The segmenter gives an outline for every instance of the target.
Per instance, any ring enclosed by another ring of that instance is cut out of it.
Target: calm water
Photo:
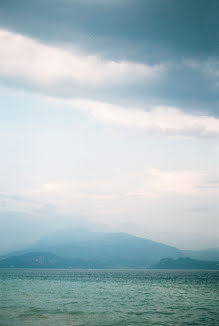
[[[131,325],[135,326],[146,325],[203,325],[207,326],[214,325],[219,325],[219,272],[207,271],[175,271],[97,270],[0,270],[0,326],[12,325],[25,326],[47,325],[58,326],[80,325],[93,326]]]

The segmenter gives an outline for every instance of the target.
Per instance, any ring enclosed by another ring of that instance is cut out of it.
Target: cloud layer
[[[0,40],[2,47],[0,54],[0,75],[4,78],[15,80],[24,84],[32,84],[42,88],[42,93],[45,87],[68,87],[68,96],[71,97],[72,89],[77,85],[78,87],[86,85],[90,87],[103,87],[107,86],[115,87],[119,85],[125,85],[149,81],[152,82],[162,76],[164,72],[164,65],[159,64],[153,65],[134,63],[126,61],[119,62],[102,60],[99,56],[81,54],[78,49],[73,47],[66,49],[47,45],[19,34],[14,33],[4,30],[0,30]],[[72,106],[89,112],[97,119],[127,127],[143,128],[148,131],[153,132],[158,132],[171,135],[196,136],[202,137],[219,136],[219,119],[205,115],[196,115],[182,112],[179,108],[168,106],[163,106],[143,107],[142,109],[125,107],[88,99],[72,99],[70,102]],[[189,64],[193,70],[197,65],[193,62]]]
[[[153,65],[134,63],[126,61],[118,62],[104,60],[97,56],[83,54],[76,48],[71,47],[65,49],[58,47],[46,45],[40,42],[21,35],[4,30],[0,30],[0,40],[2,47],[0,54],[0,75],[4,78],[15,80],[27,85],[30,83],[39,87],[41,87],[43,93],[45,88],[62,87],[68,87],[68,96],[71,97],[72,89],[77,85],[78,87],[86,85],[99,88],[108,86],[115,87],[119,85],[125,85],[149,81],[152,82],[164,75],[164,65],[159,64]],[[205,115],[195,115],[182,112],[179,108],[164,106],[143,107],[142,109],[132,108],[86,99],[74,99],[70,100],[72,106],[89,112],[97,119],[127,127],[143,128],[148,131],[153,132],[158,132],[171,135],[196,136],[219,136],[219,119]],[[188,64],[192,69],[196,68],[195,62]]]
[[[156,133],[160,133],[168,135],[174,135],[189,137],[219,137],[219,119],[209,116],[200,114],[198,115],[186,113],[178,108],[165,106],[158,106],[141,108],[125,107],[117,105],[84,99],[67,100],[63,99],[58,100],[49,98],[48,100],[62,102],[65,104],[70,104],[73,108],[82,110],[89,113],[98,120],[108,123],[130,128],[142,128],[149,132]]]
[[[31,82],[38,85],[44,86],[63,85],[71,85],[77,83],[81,84],[96,85],[118,84],[123,83],[127,84],[145,80],[151,80],[155,79],[161,75],[163,71],[163,66],[158,64],[151,66],[145,64],[135,63],[124,61],[119,62],[102,60],[100,57],[93,55],[86,55],[80,52],[77,48],[63,49],[58,47],[46,45],[40,42],[21,35],[4,30],[0,30],[0,41],[1,45],[0,58],[0,74],[4,77],[13,78],[22,82]]]
[[[219,175],[218,171],[219,151],[219,99],[218,95],[219,75],[216,35],[216,8],[218,0],[207,1],[203,0],[198,1],[155,0],[140,1],[128,0],[55,0],[21,0],[17,1],[0,1],[0,146],[1,150],[0,171],[0,217],[3,221],[1,248],[7,240],[10,228],[14,224],[14,232],[22,242],[27,218],[34,220],[30,228],[34,234],[37,223],[41,233],[47,222],[54,228],[63,227],[64,215],[68,213],[70,225],[75,223],[74,216],[88,216],[88,220],[104,223],[114,230],[134,233],[160,241],[187,247],[212,246],[218,243],[218,208]],[[21,216],[26,211],[25,219]],[[7,211],[12,213],[3,215]]]

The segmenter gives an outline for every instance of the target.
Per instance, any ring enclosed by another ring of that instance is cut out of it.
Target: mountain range
[[[175,259],[188,257],[191,254],[190,258],[202,259],[201,251],[197,252],[193,251],[182,251],[174,247],[150,240],[144,238],[140,238],[126,233],[112,233],[94,232],[84,229],[75,229],[71,230],[66,230],[58,231],[40,239],[39,241],[24,250],[11,253],[0,258],[0,268],[20,267],[27,268],[33,268],[37,267],[46,268],[147,268],[151,266],[155,266],[160,261],[165,258]],[[209,250],[209,255],[207,255],[205,250],[203,254],[211,260],[219,261],[219,249]]]
[[[181,257],[183,258],[174,259],[170,258],[164,258],[159,261],[159,262],[149,267],[152,269],[204,269],[219,270],[219,262],[208,261],[196,260],[198,259],[185,258]]]

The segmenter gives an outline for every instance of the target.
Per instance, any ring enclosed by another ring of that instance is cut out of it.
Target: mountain
[[[47,237],[42,238],[34,247],[41,250],[50,252],[64,258],[80,258],[86,260],[96,260],[117,267],[144,267],[165,257],[169,257],[176,258],[181,256],[181,252],[176,248],[146,239],[123,233],[111,233],[93,232],[86,230],[79,230],[59,231]]]
[[[211,248],[213,249],[200,250],[196,251],[190,250],[183,250],[182,252],[185,257],[189,257],[195,259],[201,260],[214,261],[219,261],[219,248]]]
[[[168,268],[164,266],[177,266],[174,268],[199,268],[197,261],[204,261],[204,268],[208,268],[205,261],[219,261],[218,249],[211,249],[203,251],[181,251],[174,247],[150,240],[123,233],[115,233],[93,232],[87,229],[70,229],[58,231],[42,238],[33,245],[24,250],[11,253],[4,256],[0,257],[0,267],[8,266],[27,267],[67,268],[69,267],[74,268],[146,268],[150,266],[158,266],[155,268],[161,268],[159,264],[164,268]],[[172,260],[162,260],[170,257]],[[173,260],[178,258],[185,260]]]
[[[46,237],[44,237],[32,246],[23,251],[2,257],[2,260],[8,259],[12,256],[18,256],[25,255],[29,253],[49,253],[58,257],[61,259],[79,259],[89,264],[89,266],[97,266],[101,268],[109,267],[110,268],[142,268],[154,263],[165,257],[176,258],[182,256],[181,252],[177,248],[173,247],[146,239],[123,233],[114,233],[92,232],[88,230],[76,229],[74,230],[62,231],[56,232]]]
[[[18,256],[14,256],[0,260],[0,268],[78,268],[85,268],[89,267],[88,263],[80,259],[66,259],[62,258],[50,253],[40,252],[31,252]]]
[[[177,258],[179,259],[165,258],[161,259],[159,262],[155,264],[150,266],[151,269],[202,269],[219,270],[219,261],[217,262],[209,261],[205,261],[192,259],[187,257],[188,258]]]

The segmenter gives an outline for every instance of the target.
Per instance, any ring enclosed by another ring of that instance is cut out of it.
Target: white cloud
[[[92,56],[81,53],[76,49],[64,49],[52,46],[48,46],[40,42],[21,35],[0,29],[0,41],[1,45],[0,58],[0,76],[21,81],[23,83],[33,83],[41,87],[68,86],[68,91],[70,95],[73,84],[95,86],[104,86],[108,84],[116,86],[119,82],[124,84],[142,80],[153,80],[162,75],[164,69],[164,65],[155,65],[151,66],[137,63],[127,62],[104,61],[97,56]],[[170,135],[176,135],[206,137],[219,135],[219,119],[205,115],[197,115],[185,113],[179,108],[163,106],[158,106],[142,108],[127,108],[123,106],[117,105],[85,99],[73,99],[65,102],[71,103],[74,107],[88,112],[97,119],[122,126],[136,128],[143,128],[148,131],[153,132],[157,132]],[[198,64],[190,61],[190,66],[195,66]]]
[[[203,191],[202,186],[206,185],[206,178],[208,174],[206,172],[202,172],[190,170],[185,170],[181,171],[179,170],[173,171],[169,171],[161,170],[153,168],[147,171],[146,175],[150,180],[152,189],[156,192],[161,193],[159,194],[165,193],[177,195],[194,195]]]
[[[121,83],[132,83],[140,80],[151,80],[155,79],[161,75],[164,69],[162,65],[158,64],[153,66],[125,61],[118,62],[112,61],[106,61],[95,55],[89,55],[82,53],[76,48],[66,49],[53,46],[49,46],[25,36],[0,29],[0,42],[1,46],[0,57],[0,75],[9,78],[14,78],[22,82],[31,82],[40,86],[67,85],[71,86],[74,83],[94,85],[104,85],[110,83],[116,84]]]
[[[85,201],[87,206],[89,202],[95,204],[102,202],[106,205],[113,205],[117,202],[146,202],[156,200],[165,196],[173,197],[178,196],[201,196],[218,192],[219,188],[218,174],[217,171],[213,174],[208,171],[184,170],[164,170],[152,168],[145,171],[138,172],[135,176],[134,180],[126,182],[134,175],[125,175],[118,178],[109,177],[106,181],[99,180],[89,183],[59,180],[52,181],[38,185],[28,193],[31,193],[38,198],[38,201],[43,200],[56,203],[61,203],[65,205],[70,203],[74,206],[79,202],[81,203]],[[214,186],[212,189],[212,181]]]
[[[146,170],[142,175],[141,179],[142,179],[141,185],[132,185],[131,188],[135,190],[129,193],[131,199],[139,198],[140,200],[153,199],[158,200],[164,196],[167,197],[193,196],[195,197],[212,195],[214,196],[219,193],[219,186],[218,171],[211,173],[208,171],[200,170],[202,171],[194,170],[164,170],[155,168],[151,168]]]
[[[146,110],[138,108],[128,108],[121,106],[108,103],[82,99],[62,100],[47,98],[47,100],[55,101],[72,105],[75,109],[79,109],[87,112],[97,119],[106,122],[130,128],[143,128],[147,131],[152,132],[156,132],[169,135],[178,135],[192,137],[219,137],[219,119],[217,118],[205,115],[197,115],[186,113],[179,109],[179,108],[163,106],[156,106],[149,108]]]

